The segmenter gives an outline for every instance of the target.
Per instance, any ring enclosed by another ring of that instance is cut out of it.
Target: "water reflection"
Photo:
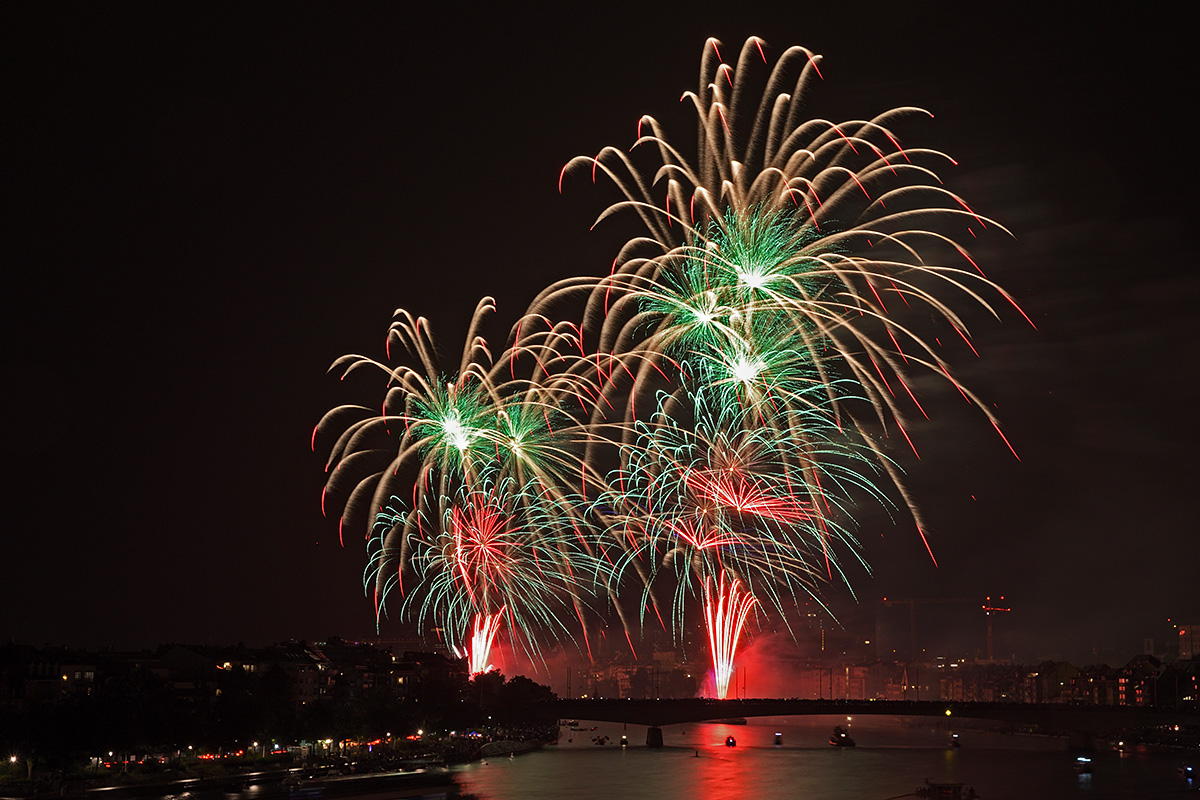
[[[829,731],[839,717],[753,719],[748,725],[690,724],[663,728],[663,749],[646,748],[646,727],[599,722],[587,736],[564,737],[558,745],[508,761],[469,765],[457,774],[463,788],[484,800],[558,800],[565,797],[696,798],[703,800],[733,800],[747,797],[814,800],[879,799],[911,793],[929,780],[973,787],[983,799],[1019,797],[1029,800],[1061,800],[1068,798],[1128,797],[1143,800],[1173,795],[1184,787],[1175,762],[1167,758],[1120,759],[1114,752],[1094,755],[1094,776],[1076,774],[1064,740],[967,729],[956,723],[962,745],[955,748],[945,722],[854,717],[855,748],[829,747]],[[594,745],[591,738],[609,736],[609,745]],[[725,747],[725,738],[733,735],[738,746]],[[629,748],[617,746],[621,736],[628,736]]]

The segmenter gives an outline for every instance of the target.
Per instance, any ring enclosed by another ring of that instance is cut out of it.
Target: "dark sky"
[[[704,38],[721,38],[731,59],[747,34],[762,35],[775,53],[798,43],[826,56],[810,112],[834,120],[868,117],[893,106],[918,105],[935,113],[904,141],[946,149],[960,164],[943,172],[948,186],[1016,235],[982,242],[976,260],[1019,299],[1038,329],[1013,314],[975,329],[980,360],[960,365],[965,382],[995,406],[1020,462],[982,420],[934,392],[932,422],[915,427],[922,459],[905,462],[941,566],[933,568],[912,530],[867,518],[861,534],[875,574],[854,574],[858,605],[843,588],[829,597],[848,625],[872,629],[880,597],[1007,597],[1014,611],[997,621],[997,653],[1122,662],[1174,619],[1200,622],[1200,542],[1194,522],[1197,370],[1191,348],[1200,295],[1194,251],[1196,164],[1187,118],[1198,94],[1185,26],[1165,12],[1115,18],[925,2],[858,11],[865,4],[727,3],[711,14],[696,4],[556,7],[536,14],[509,3],[482,13],[466,4],[253,5],[5,4],[0,12],[5,206],[4,480],[0,633],[33,644],[144,646],[169,641],[249,643],[373,634],[373,611],[360,586],[365,557],[359,541],[338,546],[336,522],[320,516],[323,456],[309,451],[310,430],[327,408],[353,398],[325,370],[343,352],[379,355],[394,307],[429,316],[451,354],[478,297],[491,293],[508,319],[555,278],[606,271],[623,228],[587,231],[610,196],[579,178],[557,193],[558,170],[573,156],[632,143],[639,114],[658,115],[683,142],[693,135],[677,99],[695,84]],[[966,649],[980,645],[983,616],[966,608],[927,637]]]

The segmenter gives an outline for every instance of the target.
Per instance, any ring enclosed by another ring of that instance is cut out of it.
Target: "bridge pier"
[[[661,728],[656,726],[652,726],[647,729],[646,744],[647,748],[662,748],[664,745],[663,740],[663,736]]]

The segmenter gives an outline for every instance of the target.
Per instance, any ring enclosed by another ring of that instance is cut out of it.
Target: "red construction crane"
[[[977,598],[926,598],[904,599],[891,599],[884,597],[881,603],[886,606],[907,605],[910,610],[910,659],[917,660],[915,610],[916,605],[939,604],[974,604],[979,602]],[[989,595],[981,605],[987,617],[988,623],[988,661],[993,660],[992,615],[997,612],[1009,612],[1011,608],[1002,608],[993,606],[992,599]],[[1004,597],[1000,595],[999,600],[1004,601]]]
[[[1005,607],[994,607],[990,596],[988,596],[981,608],[985,613],[987,617],[987,653],[989,662],[994,660],[993,651],[993,614],[1000,612],[1010,612],[1012,609]],[[1004,596],[1000,596],[998,601],[1005,601]]]

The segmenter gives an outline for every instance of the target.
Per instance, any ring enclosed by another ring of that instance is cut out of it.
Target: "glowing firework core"
[[[725,573],[721,572],[715,602],[712,594],[711,579],[705,583],[705,613],[714,667],[716,688],[718,699],[726,699],[737,646],[745,621],[756,600],[747,592],[743,592],[739,581],[735,578],[727,588],[725,582]]]
[[[443,423],[442,426],[447,438],[458,450],[463,451],[467,450],[470,446],[472,436],[470,431],[463,426],[458,416],[457,412],[453,412]]]
[[[756,289],[760,289],[766,282],[768,276],[751,268],[737,271],[737,276],[742,283],[751,288]]]
[[[752,358],[744,354],[739,354],[732,364],[729,365],[729,369],[736,380],[742,383],[749,383],[754,381],[765,366],[761,361]]]

